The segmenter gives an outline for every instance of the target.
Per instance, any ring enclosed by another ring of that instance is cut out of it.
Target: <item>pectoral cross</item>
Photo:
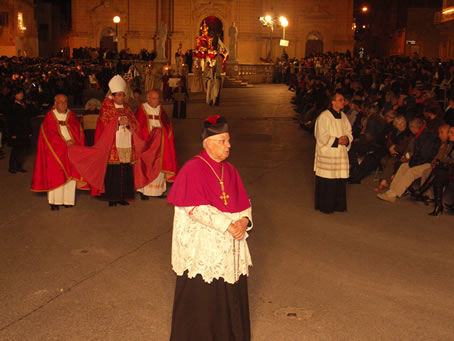
[[[220,181],[221,188],[222,192],[222,196],[221,194],[220,199],[224,201],[224,205],[227,206],[228,204],[227,199],[229,199],[229,195],[225,193],[224,189],[224,185],[223,181]]]

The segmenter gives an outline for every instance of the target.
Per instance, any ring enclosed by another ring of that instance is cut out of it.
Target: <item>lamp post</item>
[[[270,15],[266,15],[265,17],[259,17],[259,20],[261,24],[265,27],[271,28],[270,29],[270,50],[267,59],[269,60],[268,61],[272,62],[272,36],[274,29],[274,27],[276,20],[271,17]]]
[[[283,29],[283,41],[284,45],[282,45],[283,47],[283,56],[285,56],[285,42],[285,30],[289,23],[288,22],[287,18],[283,16],[279,17],[280,25]]]
[[[269,16],[271,15],[267,15],[264,17],[259,17],[259,20],[263,26],[270,28],[270,48],[269,55],[267,59],[272,62],[272,36],[275,26],[277,27],[281,26],[283,29],[283,40],[285,40],[285,30],[288,25],[288,21],[286,17],[282,16],[278,18],[274,17]],[[285,52],[285,46],[284,48],[284,54]]]
[[[116,28],[114,43],[117,54],[118,52],[118,25],[120,22],[120,18],[119,16],[115,16],[113,19],[114,24],[115,22]]]

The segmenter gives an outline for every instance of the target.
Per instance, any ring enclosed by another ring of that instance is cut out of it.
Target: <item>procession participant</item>
[[[91,147],[82,147],[72,146],[69,150],[70,159],[78,171],[91,186],[93,195],[103,195],[109,202],[109,206],[124,205],[129,205],[129,201],[134,200],[135,190],[148,184],[156,178],[160,171],[160,130],[156,129],[151,132],[149,141],[143,141],[138,135],[139,123],[125,101],[125,93],[126,83],[121,76],[117,75],[110,80],[109,85],[112,95],[105,98],[101,108],[95,135],[95,145]]]
[[[186,104],[188,97],[189,97],[185,86],[182,80],[179,80],[176,88],[174,88],[172,97],[174,101],[172,117],[178,119],[185,119],[186,117]]]
[[[24,99],[24,90],[20,88],[16,88],[13,93],[14,97],[14,101],[6,117],[7,125],[7,131],[9,143],[12,147],[9,162],[9,172],[13,174],[17,172],[27,172],[23,167],[24,160],[30,145],[30,138],[32,133],[31,122],[31,115],[30,110]]]
[[[315,152],[314,169],[316,177],[315,182],[315,209],[325,213],[331,213],[334,211],[347,211],[346,198],[346,182],[349,177],[349,165],[348,150],[350,149],[353,139],[351,127],[349,120],[342,111],[345,102],[343,94],[335,93],[331,97],[331,107],[321,113],[317,119],[315,126],[316,147]]]
[[[252,229],[251,209],[250,202],[239,175],[233,165],[226,161],[231,147],[227,121],[218,115],[209,117],[203,122],[202,135],[204,150],[186,163],[179,173],[169,195],[168,202],[175,206],[172,246],[172,266],[177,276],[172,319],[171,340],[175,341],[196,340],[212,341],[217,340],[251,340],[247,283],[248,269],[252,264],[246,240],[248,236],[246,231]]]
[[[139,124],[139,137],[146,142],[150,139],[150,133],[156,129],[161,130],[160,145],[161,145],[160,166],[160,172],[156,179],[142,188],[136,190],[141,193],[141,199],[146,201],[150,197],[165,198],[166,184],[167,181],[173,182],[172,178],[176,174],[177,168],[177,162],[174,142],[173,127],[164,109],[159,103],[159,93],[155,90],[151,90],[147,92],[147,102],[140,105],[136,112],[136,117]]]
[[[39,136],[31,189],[37,192],[48,192],[48,201],[52,210],[58,210],[60,206],[69,207],[73,207],[75,204],[76,180],[80,182],[82,188],[88,189],[83,182],[79,174],[70,162],[68,156],[68,146],[75,144],[82,146],[85,144],[83,131],[77,117],[67,106],[67,98],[64,94],[55,95],[54,108],[46,114],[41,125]]]

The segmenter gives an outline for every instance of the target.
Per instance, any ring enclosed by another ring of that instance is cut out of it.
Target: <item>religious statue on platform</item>
[[[235,22],[233,22],[231,27],[229,29],[229,35],[230,39],[229,48],[230,61],[228,62],[232,62],[236,61],[237,55],[236,49],[237,47],[237,40],[238,30],[235,24]]]
[[[167,27],[165,23],[161,22],[158,29],[157,35],[158,41],[159,39],[157,46],[157,60],[164,60],[166,59],[165,52],[165,45],[167,38]]]
[[[179,46],[175,54],[176,71],[177,75],[182,75],[182,70],[183,58],[182,43],[179,43]]]

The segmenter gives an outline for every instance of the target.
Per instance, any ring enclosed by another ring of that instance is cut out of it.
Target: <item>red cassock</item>
[[[160,165],[160,171],[171,176],[167,181],[172,182],[175,180],[175,176],[177,172],[178,167],[176,153],[175,149],[173,127],[163,107],[160,106],[159,120],[161,124],[161,129],[153,128],[152,131],[157,130],[162,130],[161,135],[160,148],[161,146]],[[150,134],[150,129],[148,116],[142,104],[140,105],[136,112],[136,117],[139,124],[139,136],[142,140],[147,141],[151,140],[156,135]]]
[[[129,120],[129,125],[132,136],[131,164],[133,164],[134,180],[134,185],[135,189],[144,187],[151,182],[159,175],[160,169],[160,137],[161,131],[157,129],[151,132],[150,141],[145,141],[140,138],[138,134],[138,123],[127,104],[122,108],[115,108],[112,98],[106,98],[101,109],[96,131],[95,136],[95,143],[93,147],[71,146],[69,149],[69,156],[72,163],[77,170],[90,185],[92,189],[91,194],[96,196],[105,192],[104,179],[108,163],[114,164],[120,162],[116,146],[116,133],[118,126],[118,118],[121,116],[127,116]]]
[[[59,125],[66,125],[70,133],[74,145],[85,146],[83,130],[77,117],[72,111],[68,111],[67,119],[63,122],[59,122],[52,110],[46,114],[41,125],[37,148],[34,171],[33,174],[31,190],[38,192],[51,191],[63,185],[70,180],[82,181],[81,177],[77,171],[69,161],[67,144],[60,132]]]

